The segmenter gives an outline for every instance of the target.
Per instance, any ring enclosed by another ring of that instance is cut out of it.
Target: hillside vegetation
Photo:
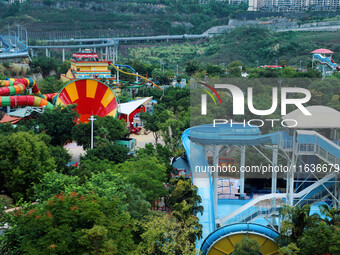
[[[234,61],[239,60],[247,66],[253,67],[257,65],[257,60],[259,65],[268,65],[279,64],[283,61],[289,65],[299,66],[302,59],[302,67],[306,67],[311,64],[311,51],[320,48],[328,48],[335,52],[333,58],[340,63],[340,32],[281,32],[279,33],[262,28],[250,27],[243,27],[222,35],[214,37],[207,41],[197,44],[187,43],[168,46],[168,45],[149,47],[133,47],[127,51],[126,59],[132,59],[139,60],[153,64],[159,64],[160,60],[166,62],[168,68],[175,68],[177,64],[184,67],[188,61],[196,60],[204,65],[209,63],[216,64],[228,64]]]
[[[7,25],[6,21],[13,25],[18,22],[27,26],[31,37],[45,38],[62,36],[67,37],[117,36],[170,34],[199,33],[203,32],[212,26],[227,24],[229,18],[234,16],[239,11],[246,10],[248,5],[230,5],[226,2],[211,2],[207,4],[200,5],[198,0],[188,1],[153,0],[133,1],[114,0],[102,1],[90,1],[33,0],[20,4],[16,4],[8,5],[0,4],[1,14],[0,28],[3,32],[7,32]]]

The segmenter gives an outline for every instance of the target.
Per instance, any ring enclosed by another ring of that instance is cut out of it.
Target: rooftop
[[[311,53],[320,54],[333,54],[334,52],[328,49],[320,48],[321,49],[317,49],[311,52]]]

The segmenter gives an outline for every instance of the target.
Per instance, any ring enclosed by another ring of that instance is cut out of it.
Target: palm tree
[[[333,207],[332,208],[330,207],[326,204],[323,204],[319,206],[319,208],[322,214],[326,216],[327,217],[323,220],[329,225],[340,226],[340,208],[337,209]]]
[[[310,225],[314,222],[320,218],[317,214],[310,215],[311,206],[307,204],[301,207],[285,205],[280,209],[280,217],[282,221],[281,224],[281,234],[287,238],[285,239],[291,239],[291,242],[296,242],[299,237],[301,237],[305,228]]]

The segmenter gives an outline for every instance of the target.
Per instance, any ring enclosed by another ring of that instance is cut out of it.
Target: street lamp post
[[[92,114],[89,119],[91,122],[91,149],[93,149],[93,124],[96,119]]]

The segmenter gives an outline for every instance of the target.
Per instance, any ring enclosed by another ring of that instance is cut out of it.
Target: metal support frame
[[[245,178],[245,173],[244,169],[245,165],[245,156],[246,148],[245,146],[241,146],[241,151],[240,168],[240,198],[244,198],[245,194],[244,195]]]
[[[291,158],[290,167],[289,165],[289,170],[287,173],[287,184],[286,188],[287,200],[287,204],[291,206],[293,206],[294,200],[293,202],[294,186],[294,173],[296,165],[296,154],[295,156],[296,150],[296,131],[294,128],[293,141],[293,148]]]
[[[217,218],[218,197],[218,174],[217,167],[219,163],[219,158],[220,152],[219,154],[220,148],[220,146],[214,145],[213,148],[213,166],[215,167],[215,171],[212,173],[213,185],[214,202],[215,218]]]
[[[277,167],[278,163],[278,146],[274,146],[273,151],[272,160],[272,164],[273,170],[272,174],[271,191],[273,195],[274,193],[274,197],[272,200],[271,206],[272,208],[276,208],[276,195],[275,195],[277,191],[277,173],[275,169]],[[274,217],[271,218],[272,222],[272,225],[275,225],[276,223],[276,221]]]

